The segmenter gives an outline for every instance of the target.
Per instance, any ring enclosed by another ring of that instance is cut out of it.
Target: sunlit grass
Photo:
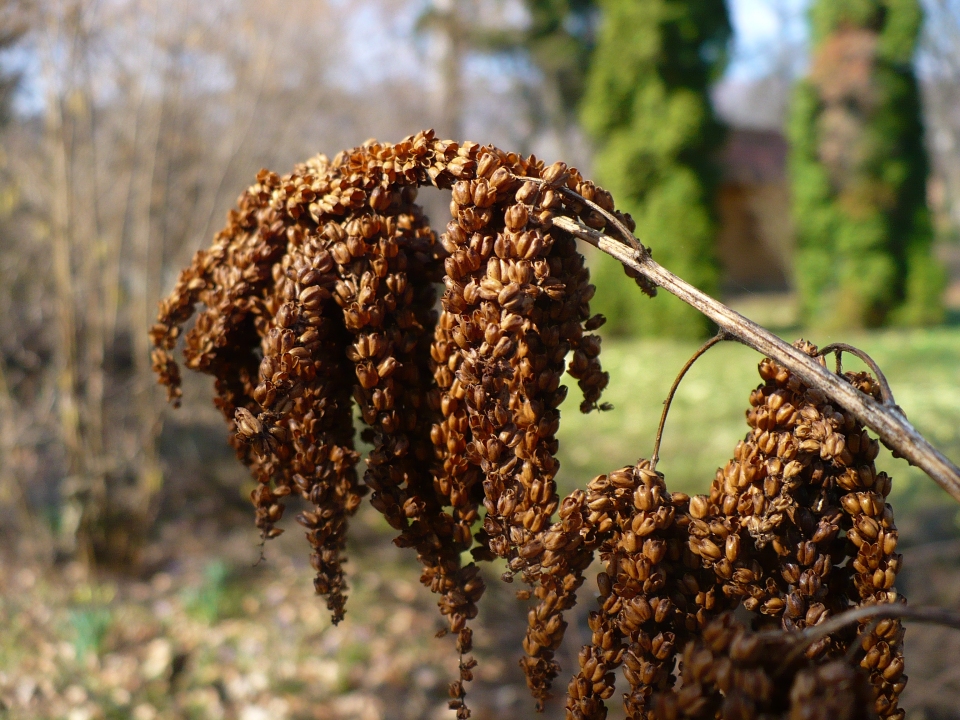
[[[559,483],[566,491],[599,474],[650,456],[664,398],[678,371],[699,344],[658,340],[605,340],[601,357],[612,378],[604,399],[614,404],[614,411],[581,415],[576,408],[580,400],[574,387],[562,408],[563,420],[559,433],[561,467]],[[662,443],[660,468],[672,489],[704,493],[718,467],[727,461],[736,443],[747,431],[744,415],[750,390],[760,383],[756,370],[760,355],[737,343],[724,343],[710,350],[688,373],[675,398]],[[918,430],[951,459],[960,464],[960,327],[925,330],[897,330],[856,334],[804,335],[821,346],[841,340],[856,345],[874,357],[888,377],[896,399]],[[877,463],[895,478],[895,490],[900,502],[951,502],[922,472],[883,452]],[[845,356],[844,368],[862,369],[860,361]],[[784,339],[796,340],[795,332]]]

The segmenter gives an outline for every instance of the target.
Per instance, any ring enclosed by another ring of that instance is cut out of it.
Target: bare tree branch
[[[956,500],[960,503],[960,469],[934,447],[912,426],[898,409],[884,405],[859,391],[805,353],[793,347],[767,330],[702,292],[656,263],[646,248],[635,249],[626,245],[640,242],[631,235],[622,241],[567,217],[558,216],[553,219],[553,225],[593,245],[655,284],[702,312],[733,338],[780,363],[808,385],[818,387],[835,403],[854,415],[862,423],[874,431],[887,446],[925,472]]]

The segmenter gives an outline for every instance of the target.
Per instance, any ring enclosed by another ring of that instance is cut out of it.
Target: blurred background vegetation
[[[239,718],[446,718],[445,693],[457,665],[452,643],[431,637],[441,625],[412,556],[391,546],[389,528],[366,507],[353,524],[349,617],[335,629],[312,594],[308,556],[295,531],[268,546],[263,563],[247,499],[252,483],[233,456],[205,379],[188,378],[183,409],[167,410],[150,371],[146,335],[158,301],[195,250],[208,244],[238,195],[262,166],[285,173],[296,161],[377,138],[394,141],[423,127],[579,166],[613,192],[661,263],[785,337],[856,343],[879,360],[906,415],[947,455],[960,462],[960,0],[207,0],[0,0],[0,717],[16,718]],[[563,410],[560,486],[566,492],[598,474],[649,455],[664,396],[675,374],[710,326],[671,297],[644,298],[614,264],[591,252],[597,310],[607,315],[603,359],[611,377],[608,414],[579,416],[574,392]],[[759,357],[741,345],[721,344],[697,364],[681,386],[665,434],[660,467],[674,489],[703,492],[746,428],[743,413]],[[960,604],[960,525],[953,501],[904,462],[886,456],[907,560],[901,589],[916,602]],[[476,638],[481,667],[470,699],[477,717],[526,717],[532,709],[515,661],[526,613],[492,567]],[[960,719],[960,674],[943,659],[960,656],[958,638],[910,628],[906,704],[910,720]],[[589,586],[571,623],[565,667],[573,667],[591,604]],[[442,230],[448,197],[424,191],[428,212]]]

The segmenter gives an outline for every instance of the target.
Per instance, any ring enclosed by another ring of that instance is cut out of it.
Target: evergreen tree
[[[532,61],[544,75],[545,84],[554,94],[552,107],[548,108],[546,120],[560,127],[576,118],[576,109],[583,94],[586,75],[594,43],[594,23],[596,12],[596,3],[592,0],[527,0],[526,4],[530,17],[530,23],[520,42]]]
[[[724,68],[730,29],[725,0],[600,0],[602,20],[588,78],[582,110],[583,123],[599,144],[594,170],[599,182],[616,196],[620,207],[635,217],[639,240],[653,249],[656,260],[709,293],[716,292],[718,275],[714,254],[715,224],[713,204],[717,175],[713,160],[723,135],[707,94],[708,86]],[[709,329],[708,321],[690,307],[663,292],[653,302],[643,297],[614,261],[603,256],[593,264],[594,283],[598,286],[595,307],[608,316],[610,331],[690,337],[703,336]]]
[[[926,199],[928,164],[924,147],[920,97],[912,62],[922,18],[919,0],[816,0],[811,10],[813,55],[809,76],[797,85],[789,125],[791,147],[790,170],[797,230],[796,277],[804,322],[827,327],[872,327],[888,323],[923,324],[940,320],[943,273],[931,253],[933,234]]]

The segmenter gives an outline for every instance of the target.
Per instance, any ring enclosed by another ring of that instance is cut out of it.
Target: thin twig
[[[899,618],[927,624],[933,624],[960,630],[960,613],[936,607],[915,607],[900,603],[881,603],[853,608],[831,618],[822,623],[801,631],[802,640],[786,654],[780,668],[786,668],[809,647],[822,638],[827,637],[849,625],[868,619],[877,620],[888,618]],[[778,634],[779,630],[771,633]]]
[[[802,631],[805,639],[813,642],[834,633],[850,624],[868,619],[899,618],[927,624],[934,624],[960,630],[960,613],[942,608],[910,606],[902,603],[881,603],[873,605],[864,606],[851,609],[833,617],[820,624],[808,628]]]
[[[869,366],[879,383],[884,404],[890,406],[896,406],[891,389],[885,376],[875,361],[865,351],[845,343],[833,343],[819,350],[819,356],[825,356],[831,352],[836,353],[837,369],[837,374],[841,374],[841,356],[843,352],[856,356]]]
[[[636,251],[622,241],[567,217],[557,216],[552,219],[553,225],[589,243],[700,311],[735,339],[780,363],[807,385],[819,388],[835,403],[854,415],[858,420],[878,434],[887,446],[924,471],[956,500],[960,503],[960,469],[934,447],[912,426],[898,409],[886,406],[859,391],[842,378],[829,371],[809,355],[793,347],[762,327],[712,298],[656,263],[648,253]]]
[[[657,432],[650,462],[652,470],[655,470],[659,459],[659,451],[665,424],[673,398],[684,376],[697,360],[712,347],[722,341],[729,339],[727,333],[722,330],[713,337],[704,343],[687,361],[675,379],[663,404],[663,408]]]
[[[583,203],[604,217],[606,221],[614,226],[628,244],[634,249],[643,254],[649,255],[649,249],[644,246],[616,216],[610,213],[594,202],[584,197],[575,191],[563,185],[554,185],[539,177],[514,176],[516,180],[526,181],[541,185],[547,185],[553,189],[577,201]]]

